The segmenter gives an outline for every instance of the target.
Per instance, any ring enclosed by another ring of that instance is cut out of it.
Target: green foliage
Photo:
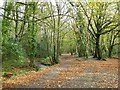
[[[15,71],[13,71],[13,76],[20,76],[28,73],[33,72],[33,70],[29,70],[27,71],[23,71],[18,73]],[[8,74],[8,72],[2,72],[2,76],[7,76]],[[40,69],[39,68],[39,70],[40,70]]]
[[[39,44],[37,44],[36,55],[38,57],[42,58],[46,58],[48,55],[46,47],[46,45],[45,41],[43,41]]]
[[[50,66],[51,64],[51,60],[50,59],[52,58],[48,57],[41,60],[42,65],[43,64],[48,65]]]
[[[20,44],[21,43],[15,43],[15,42],[11,40],[7,41],[9,42],[3,43],[2,52],[2,58],[3,68],[8,69],[12,66],[17,67],[23,67],[26,63],[27,62],[25,58],[26,56],[25,57],[25,52]]]
[[[2,76],[6,76],[7,74],[7,72],[2,72]]]
[[[15,71],[14,72],[14,76],[19,76],[32,72],[32,70],[28,71],[25,71],[18,73]]]
[[[0,30],[2,30],[2,19],[0,17]]]
[[[47,58],[35,58],[34,61],[39,63],[42,64],[40,63],[47,65],[51,65],[51,59],[53,58],[49,57],[45,57]]]

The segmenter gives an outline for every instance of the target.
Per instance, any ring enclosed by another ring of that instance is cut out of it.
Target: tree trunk
[[[29,57],[30,62],[29,65],[29,66],[34,67],[34,58],[33,57]]]
[[[77,47],[78,57],[81,57],[80,46]]]
[[[49,45],[48,34],[48,30],[47,32],[46,27],[44,30],[45,32],[46,44],[47,53],[46,51],[47,55],[47,57],[51,56],[49,54]],[[45,26],[44,25],[44,27],[45,27]]]
[[[55,18],[53,17],[54,22],[54,26],[53,37],[53,61],[55,65],[57,63],[56,54],[56,43],[55,40],[56,42],[55,38],[56,40],[55,35],[56,31],[54,30],[56,30],[55,23]]]
[[[109,48],[109,52],[108,56],[111,57],[112,53],[113,46],[111,45]]]
[[[95,50],[94,57],[92,58],[97,58],[97,42],[95,46]]]
[[[70,51],[71,55],[73,55],[73,50]]]
[[[60,47],[59,36],[59,29],[58,31],[57,34],[58,32],[57,39],[57,49],[56,54],[57,52],[56,57],[57,61],[59,58]]]
[[[56,3],[58,16],[57,29],[57,56],[56,54],[57,64],[59,62],[59,58],[60,48],[60,36],[59,38],[60,32],[60,8],[57,2]]]
[[[100,35],[96,35],[96,42],[95,51],[94,58],[97,58],[99,61],[101,58],[101,54],[99,42],[100,40]]]

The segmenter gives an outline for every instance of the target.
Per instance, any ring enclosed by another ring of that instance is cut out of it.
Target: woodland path
[[[8,82],[8,86],[10,84],[12,87],[12,85],[18,88],[118,88],[118,59],[107,59],[107,61],[101,61],[90,58],[86,60],[83,58],[75,58],[75,57],[68,54],[65,54],[60,57],[60,62],[62,63],[49,67],[42,71],[44,72],[33,72],[30,74],[26,75],[26,76],[28,80],[30,75],[33,77],[31,77],[29,81],[25,81],[25,77],[23,76],[16,79],[15,78],[17,84],[18,83],[20,84],[15,85],[9,83]],[[24,82],[20,81],[17,82],[17,80],[22,80],[23,78]],[[31,78],[34,78],[34,80],[32,79]],[[13,81],[8,81],[11,82]],[[45,74],[42,74],[43,73]]]

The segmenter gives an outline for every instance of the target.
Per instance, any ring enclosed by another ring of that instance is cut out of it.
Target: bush
[[[9,42],[3,43],[2,50],[2,60],[3,68],[8,69],[10,70],[12,66],[15,67],[23,67],[26,63],[25,53],[22,47],[22,45],[19,45],[21,44],[17,42],[17,43],[12,40],[7,41]]]

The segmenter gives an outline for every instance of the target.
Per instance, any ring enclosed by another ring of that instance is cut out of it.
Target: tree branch
[[[105,34],[111,31],[116,28],[118,28],[116,27],[120,25],[117,24],[116,26],[107,31],[100,33],[100,35]]]

